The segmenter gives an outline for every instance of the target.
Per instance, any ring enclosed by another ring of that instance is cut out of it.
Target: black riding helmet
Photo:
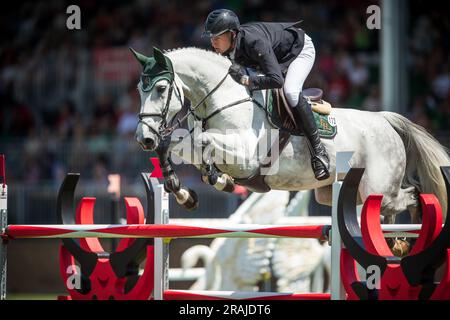
[[[235,30],[239,28],[240,24],[239,20],[237,16],[233,11],[225,9],[218,9],[211,12],[208,16],[205,22],[204,31],[202,36],[213,37],[218,36],[228,31]]]

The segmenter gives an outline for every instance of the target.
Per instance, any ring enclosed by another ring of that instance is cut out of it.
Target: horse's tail
[[[404,184],[415,186],[422,193],[428,193],[435,194],[439,200],[442,207],[444,216],[447,211],[447,200],[445,184],[440,170],[440,166],[446,166],[450,165],[450,157],[447,149],[422,127],[412,122],[406,118],[396,113],[390,112],[380,112],[400,136],[403,141],[406,152],[406,171],[404,179]]]

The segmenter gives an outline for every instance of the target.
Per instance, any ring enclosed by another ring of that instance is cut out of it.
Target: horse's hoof
[[[187,190],[189,194],[189,196],[186,201],[182,204],[185,209],[189,211],[193,211],[197,209],[199,205],[198,196],[194,190],[188,188]]]
[[[224,181],[222,191],[230,193],[233,193],[235,189],[235,184],[233,180],[229,175],[225,174],[224,173],[221,177],[222,180]]]
[[[410,250],[410,244],[408,241],[401,239],[395,239],[394,242],[393,246],[391,248],[392,253],[396,256],[401,258],[406,256],[409,254]]]
[[[170,177],[164,181],[164,190],[168,193],[176,193],[180,191],[181,187],[179,179],[176,177]]]

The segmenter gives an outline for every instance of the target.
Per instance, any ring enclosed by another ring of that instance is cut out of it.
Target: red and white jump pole
[[[236,225],[222,226],[214,228],[210,228],[199,225],[145,225],[141,224],[121,225],[66,225],[63,224],[59,225],[11,225],[6,228],[5,234],[11,239],[28,238],[87,238],[91,237],[102,238],[213,238],[314,238],[323,240],[327,239],[326,231],[327,225],[300,226],[284,225],[248,225],[244,224]]]
[[[164,293],[164,300],[330,300],[331,296],[330,294],[316,293],[306,293],[302,294],[298,293],[258,292],[252,292],[220,291],[204,291],[182,290],[166,290]]]

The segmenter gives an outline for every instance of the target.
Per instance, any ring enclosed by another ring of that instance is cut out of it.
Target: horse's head
[[[183,104],[183,94],[177,82],[176,77],[171,60],[158,49],[154,48],[154,57],[147,57],[139,53],[132,49],[130,49],[136,58],[141,63],[143,70],[138,87],[141,104],[139,116],[139,123],[136,132],[136,140],[141,145],[144,150],[154,151],[159,145],[164,136],[164,131],[182,108]]]

